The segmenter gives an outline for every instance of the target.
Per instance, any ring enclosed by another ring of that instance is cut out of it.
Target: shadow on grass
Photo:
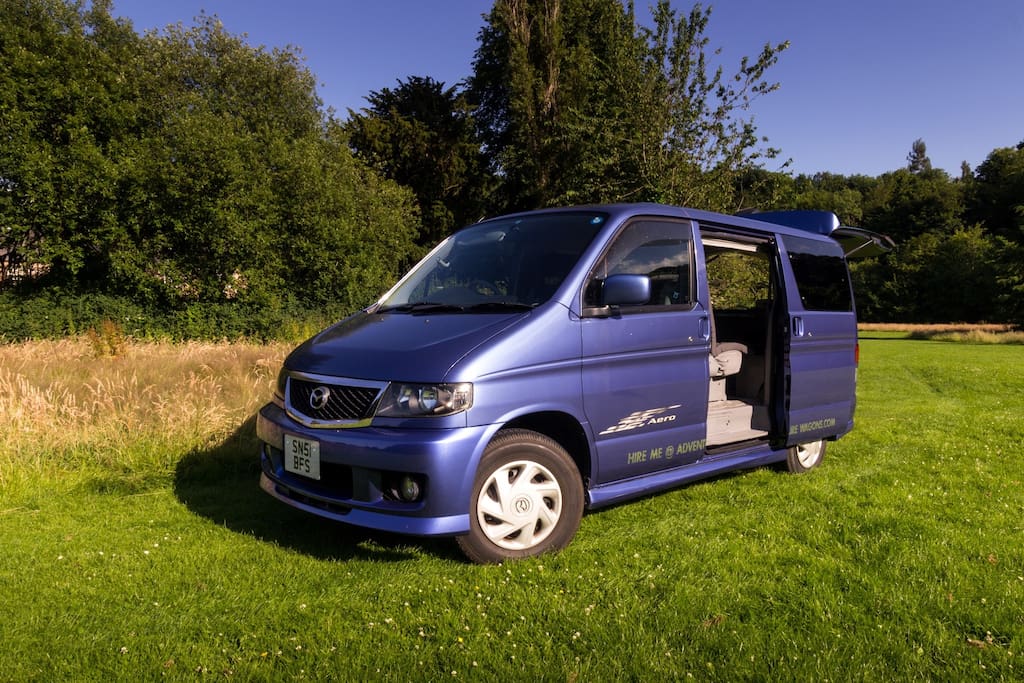
[[[461,559],[451,539],[428,539],[409,537],[362,529],[335,522],[296,510],[264,493],[259,486],[259,441],[255,433],[255,416],[251,416],[230,436],[217,446],[185,456],[177,465],[174,478],[174,495],[193,512],[233,531],[320,559],[337,561],[362,560],[393,562],[413,560],[425,553],[444,558]]]

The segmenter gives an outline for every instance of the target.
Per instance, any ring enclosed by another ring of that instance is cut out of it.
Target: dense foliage
[[[6,137],[0,149],[0,251],[5,285],[15,288],[20,308],[4,307],[7,315],[24,308],[45,308],[45,302],[87,300],[116,302],[100,315],[117,316],[125,307],[141,309],[143,319],[217,318],[225,310],[258,311],[273,318],[311,307],[328,307],[342,313],[374,299],[413,258],[418,221],[411,193],[353,158],[341,128],[322,114],[313,79],[293,51],[252,49],[213,18],[202,16],[194,29],[177,26],[139,36],[127,21],[112,18],[106,2],[94,2],[89,9],[57,0],[0,0],[0,128]],[[205,333],[251,332],[260,326],[213,325]]]
[[[750,111],[753,101],[779,87],[766,76],[787,45],[768,45],[728,73],[704,36],[712,11],[699,5],[681,14],[663,0],[653,7],[651,27],[638,24],[631,4],[616,0],[496,0],[484,20],[471,76],[453,87],[419,75],[367,95],[368,106],[341,121],[323,110],[311,75],[294,50],[252,48],[211,17],[139,35],[129,22],[112,16],[109,0],[0,0],[0,338],[77,333],[110,317],[135,336],[277,336],[297,319],[316,325],[374,300],[424,248],[459,226],[499,212],[563,204],[648,200],[719,210],[809,208],[834,210],[845,222],[892,235],[898,251],[854,266],[858,307],[864,320],[1024,322],[1024,144],[995,150],[977,169],[963,168],[956,179],[930,164],[924,139],[912,142],[906,167],[879,176],[793,175],[762,168],[779,153],[757,134]]]
[[[766,45],[755,61],[744,58],[733,76],[708,64],[706,29],[711,11],[696,4],[688,14],[679,14],[664,0],[654,7],[652,28],[637,25],[632,4],[625,8],[619,0],[497,0],[481,33],[468,95],[478,106],[476,116],[492,166],[502,177],[502,208],[521,209],[552,205],[623,200],[652,201],[725,209],[730,205],[729,186],[736,173],[777,152],[761,148],[752,121],[741,118],[753,99],[779,87],[765,79],[765,73],[788,44]]]
[[[476,134],[470,106],[462,93],[430,78],[411,77],[393,90],[385,88],[366,97],[371,107],[361,113],[351,112],[345,127],[350,134],[350,144],[360,158],[387,177],[413,189],[420,208],[423,229],[416,240],[423,246],[433,246],[455,229],[482,219],[490,208],[488,202],[495,180],[487,171],[487,162]]]
[[[824,174],[792,177],[781,174],[760,174],[760,191],[743,195],[748,206],[834,210],[845,223],[887,234],[896,239],[897,249],[884,257],[852,264],[859,316],[866,321],[933,322],[999,322],[1024,323],[1024,145],[994,150],[973,174],[969,169],[955,180],[942,170],[932,168],[923,140],[916,140],[912,146],[907,167],[874,177]]]

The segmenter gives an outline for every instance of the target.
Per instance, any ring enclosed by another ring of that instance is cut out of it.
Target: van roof
[[[833,212],[804,210],[792,211],[754,212],[733,215],[656,203],[616,203],[549,208],[509,215],[522,215],[571,211],[589,211],[606,213],[617,222],[633,216],[651,213],[676,217],[704,223],[738,227],[758,232],[805,237],[840,243],[847,255],[874,256],[889,250],[894,246],[891,238],[861,229],[842,226],[837,216]]]

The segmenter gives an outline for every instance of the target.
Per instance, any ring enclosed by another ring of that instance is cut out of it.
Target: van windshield
[[[380,304],[375,312],[481,312],[532,308],[551,298],[605,222],[606,214],[587,212],[567,212],[529,215],[483,222],[459,231],[440,244],[430,255],[418,264]]]

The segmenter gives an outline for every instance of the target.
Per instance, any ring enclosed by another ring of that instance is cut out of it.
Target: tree
[[[809,176],[801,175],[796,178],[794,195],[785,207],[791,209],[826,210],[836,213],[844,225],[861,226],[864,220],[864,193],[874,186],[873,180],[860,176],[847,177],[824,172]]]
[[[932,170],[932,165],[929,157],[927,156],[925,140],[919,138],[912,143],[911,151],[907,157],[908,164],[907,167],[910,172],[916,174]]]
[[[999,295],[999,270],[996,266],[999,256],[998,244],[976,225],[945,234],[933,231],[913,236],[900,245],[899,250],[866,271],[859,267],[853,272],[855,286],[868,293],[865,301],[858,295],[858,310],[866,320],[892,320],[904,322],[930,323],[947,321],[974,323],[1005,319]]]
[[[228,34],[217,18],[203,15],[192,29],[177,25],[145,36],[136,63],[136,77],[140,85],[139,106],[144,123],[140,134],[124,141],[130,152],[123,158],[122,219],[131,236],[114,254],[113,277],[123,292],[135,292],[156,304],[177,306],[189,301],[264,298],[289,284],[286,239],[303,240],[302,225],[283,224],[288,197],[280,194],[289,176],[304,168],[304,156],[315,154],[323,133],[313,79],[293,51],[250,49],[241,38]]]
[[[640,43],[634,35],[632,16],[615,0],[497,0],[481,33],[469,87],[469,97],[477,106],[476,114],[489,160],[502,182],[500,203],[504,209],[524,209],[555,204],[588,202],[611,198],[622,189],[623,176],[629,173],[623,150],[631,138],[622,88],[641,81]],[[637,135],[644,135],[643,129],[632,130]]]
[[[1024,243],[1011,241],[1001,237],[996,237],[995,250],[997,255],[993,272],[997,285],[998,317],[993,319],[1014,323],[1018,328],[1024,328]]]
[[[1024,244],[1024,141],[1013,148],[1000,148],[992,151],[978,168],[968,194],[968,213],[970,220],[982,223],[991,233],[1002,236],[1017,243]]]
[[[469,89],[488,155],[501,180],[506,207],[515,209],[567,203],[625,200],[655,200],[724,209],[732,203],[732,188],[738,174],[776,153],[762,148],[752,121],[739,118],[753,99],[777,88],[763,76],[786,45],[766,46],[754,62],[744,57],[736,74],[726,79],[722,68],[709,70],[704,32],[711,12],[697,4],[688,15],[677,15],[666,0],[655,6],[653,28],[637,27],[631,3],[625,9],[619,0],[497,0],[481,33]]]
[[[107,294],[133,299],[152,310],[231,302],[276,306],[289,297],[307,304],[351,308],[373,301],[414,257],[417,222],[411,194],[354,159],[343,131],[321,112],[313,78],[295,51],[254,49],[226,31],[217,18],[204,16],[193,29],[176,26],[139,37],[128,22],[110,17],[110,2],[95,1],[86,12],[79,3],[50,0],[0,0],[0,127],[6,139],[0,150],[0,252],[8,263],[30,264],[32,270],[21,286],[27,291],[48,288],[62,295]]]
[[[948,175],[940,169],[912,173],[907,169],[900,169],[878,177],[869,192],[864,194],[862,227],[889,235],[900,242],[926,232],[937,231],[948,235],[963,227],[964,200],[962,186],[951,181]]]
[[[777,171],[770,171],[762,168],[750,167],[737,174],[733,189],[734,205],[737,211],[750,210],[769,210],[787,208],[792,201],[795,191],[796,183],[807,176],[801,176],[796,180],[789,174]]]
[[[494,183],[488,171],[469,106],[464,96],[454,87],[448,88],[429,77],[410,77],[393,89],[374,90],[366,99],[371,106],[360,113],[350,112],[350,119],[345,125],[351,146],[357,156],[386,177],[412,189],[418,200],[423,229],[416,241],[423,246],[432,245],[456,228],[481,219],[487,210],[487,201]]]
[[[722,65],[710,71],[707,53],[709,39],[704,35],[711,15],[711,9],[695,4],[688,15],[678,15],[667,0],[660,0],[654,9],[654,28],[640,30],[645,39],[647,74],[654,80],[649,100],[657,123],[658,143],[642,149],[641,168],[652,198],[665,202],[725,210],[735,207],[731,188],[740,174],[778,155],[778,150],[762,146],[768,139],[759,138],[752,118],[743,118],[753,100],[778,89],[778,84],[766,80],[766,74],[789,44],[765,44],[755,60],[743,56],[736,74],[725,78]]]
[[[132,289],[157,293],[159,300],[174,305],[189,301],[276,301],[284,291],[311,305],[342,302],[350,307],[367,304],[389,285],[411,258],[417,223],[408,193],[381,179],[351,156],[344,132],[322,116],[313,78],[293,49],[252,49],[239,37],[229,34],[215,17],[202,16],[195,28],[169,27],[164,33],[146,35],[140,61],[147,131],[131,143],[138,146],[129,163],[132,193],[125,201],[133,237],[120,272],[130,277]]]
[[[130,59],[139,41],[129,25],[111,20],[107,12],[110,2],[96,2],[88,12],[75,5],[55,0],[0,0],[0,126],[5,140],[0,147],[0,177],[5,188],[0,200],[0,248],[10,261],[31,269],[34,275],[63,288],[78,282],[102,283],[109,273],[110,246],[122,237],[117,198],[118,168],[114,160],[122,137],[137,128],[131,81],[123,77],[131,72]]]

